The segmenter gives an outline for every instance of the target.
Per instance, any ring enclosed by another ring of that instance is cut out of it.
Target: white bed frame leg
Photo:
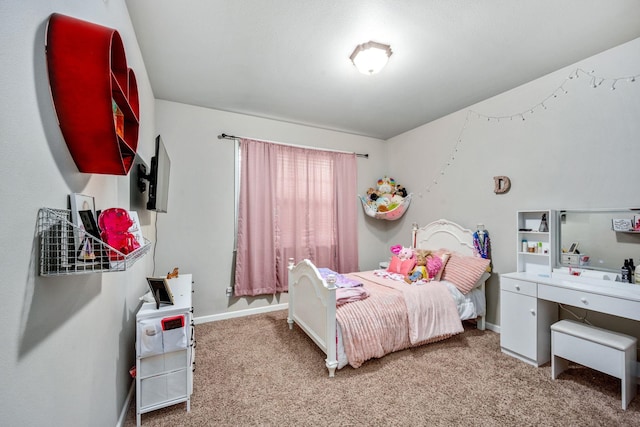
[[[329,296],[326,301],[326,312],[325,316],[326,326],[326,355],[327,353],[326,365],[329,371],[329,377],[334,377],[336,369],[338,365],[337,356],[337,340],[336,299],[335,295],[336,289],[336,277],[333,275],[329,275],[326,281],[329,289],[330,289]]]
[[[478,330],[485,330],[486,326],[486,314],[485,316],[481,316],[477,318],[476,324]],[[482,295],[486,295],[486,282],[485,280],[480,287],[482,294]],[[485,315],[486,313],[486,301],[485,303]]]
[[[290,286],[289,289],[288,313],[287,322],[291,331],[293,329],[294,319],[294,286]],[[289,275],[294,266],[294,259],[289,257],[288,262],[288,269]]]
[[[483,317],[478,317],[476,325],[478,330],[485,330],[486,326],[486,323],[485,316],[481,316]]]
[[[327,360],[326,361],[326,366],[328,370],[329,374],[329,377],[333,377],[335,376],[335,372],[339,363]]]

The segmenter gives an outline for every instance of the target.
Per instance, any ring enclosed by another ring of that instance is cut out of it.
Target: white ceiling
[[[392,137],[640,36],[640,0],[262,0],[126,0],[152,86],[155,98],[385,139]],[[390,44],[393,52],[386,68],[374,76],[361,75],[348,59],[355,46],[370,40]]]

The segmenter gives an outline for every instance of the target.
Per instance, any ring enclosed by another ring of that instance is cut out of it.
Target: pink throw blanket
[[[336,306],[338,306],[351,302],[362,300],[369,296],[369,292],[362,286],[357,287],[345,288],[336,288]]]
[[[454,301],[445,285],[439,282],[433,282],[419,286],[412,286],[405,283],[375,276],[372,271],[348,274],[361,280],[371,295],[367,299],[342,305],[337,310],[337,320],[341,328],[344,347],[350,365],[356,369],[366,360],[383,356],[389,353],[414,346],[441,340],[462,332],[463,328]]]

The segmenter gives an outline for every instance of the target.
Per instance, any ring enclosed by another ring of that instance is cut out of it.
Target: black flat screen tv
[[[158,212],[166,213],[168,208],[169,183],[171,162],[161,137],[159,134],[156,138],[155,156],[151,158],[150,172],[148,176],[149,186],[149,191],[146,209]]]

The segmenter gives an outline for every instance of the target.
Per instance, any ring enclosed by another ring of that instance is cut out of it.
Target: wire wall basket
[[[41,208],[38,214],[37,229],[40,240],[40,246],[39,275],[44,276],[53,276],[124,271],[131,267],[135,262],[148,253],[151,247],[151,242],[143,237],[140,248],[126,254],[110,246],[71,222],[71,211],[62,209]]]

